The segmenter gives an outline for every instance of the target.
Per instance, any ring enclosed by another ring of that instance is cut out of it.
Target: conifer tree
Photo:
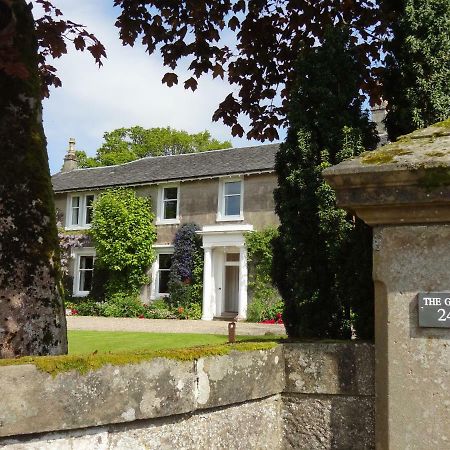
[[[446,0],[384,0],[384,6],[392,18],[392,40],[387,43],[386,69],[384,84],[384,96],[388,103],[388,111],[386,122],[389,139],[394,140],[399,136],[427,126],[450,116],[450,2]]]
[[[359,93],[360,78],[357,60],[349,32],[344,29],[329,29],[322,46],[305,49],[298,57],[296,85],[290,98],[291,106],[289,116],[290,126],[286,142],[282,144],[276,160],[279,188],[275,191],[276,210],[281,222],[279,237],[275,242],[273,274],[276,284],[285,302],[284,320],[290,337],[347,338],[351,335],[350,316],[353,302],[352,293],[360,288],[365,294],[363,309],[373,309],[373,295],[372,291],[370,246],[371,230],[336,206],[334,192],[323,179],[321,173],[324,168],[375,146],[377,141],[373,126],[362,112],[362,105]],[[367,237],[359,244],[355,237],[355,229]],[[367,245],[370,251],[359,249],[360,245]],[[352,273],[354,267],[358,267],[359,276]],[[371,331],[359,333],[370,338]]]

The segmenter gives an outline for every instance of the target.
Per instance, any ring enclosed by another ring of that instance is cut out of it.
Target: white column
[[[238,318],[242,319],[246,319],[247,315],[247,305],[248,301],[247,294],[248,274],[247,269],[247,250],[245,246],[240,247],[239,270],[239,297],[238,314]]]
[[[211,309],[212,285],[212,276],[213,278],[212,269],[212,247],[204,247],[204,264],[203,287],[203,297],[202,316],[202,320],[213,320],[213,315]]]

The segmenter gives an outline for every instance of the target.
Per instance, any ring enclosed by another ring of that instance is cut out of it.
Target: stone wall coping
[[[369,225],[392,224],[435,223],[450,223],[450,120],[448,120],[401,137],[397,141],[381,147],[371,152],[364,153],[360,156],[324,170],[323,175],[336,192],[338,205],[360,216]]]
[[[0,366],[0,376],[2,383],[2,400],[0,404],[0,437],[84,428],[110,424],[131,422],[141,419],[151,419],[216,408],[264,398],[282,393],[301,394],[345,395],[355,397],[373,395],[373,344],[343,342],[339,343],[304,343],[282,344],[270,349],[251,351],[232,351],[227,355],[203,357],[192,361],[183,361],[159,358],[128,365],[106,365],[84,374],[75,371],[63,372],[53,376],[36,368],[33,364]]]

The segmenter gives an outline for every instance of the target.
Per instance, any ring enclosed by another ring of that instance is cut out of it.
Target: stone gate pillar
[[[324,176],[336,192],[339,205],[359,216],[374,229],[373,251],[375,295],[376,411],[376,449],[450,449],[450,119],[423,130],[417,131],[379,149],[325,170]]]

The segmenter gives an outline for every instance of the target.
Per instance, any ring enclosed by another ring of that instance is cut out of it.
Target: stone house
[[[202,319],[211,320],[215,317],[237,316],[245,320],[248,301],[247,286],[248,270],[244,233],[278,225],[278,219],[274,210],[273,191],[277,184],[274,165],[278,144],[220,150],[191,154],[145,158],[125,164],[95,168],[77,169],[73,140],[71,140],[63,169],[52,177],[56,207],[59,213],[60,224],[67,231],[79,232],[90,228],[93,201],[102,190],[115,187],[131,187],[140,195],[150,197],[156,218],[157,238],[154,247],[158,256],[151,269],[151,284],[143,289],[142,300],[146,303],[166,295],[174,235],[182,223],[195,223],[200,226],[204,253],[203,312]],[[73,296],[85,296],[90,292],[94,270],[95,247],[82,247],[72,249],[69,271],[73,279]]]

